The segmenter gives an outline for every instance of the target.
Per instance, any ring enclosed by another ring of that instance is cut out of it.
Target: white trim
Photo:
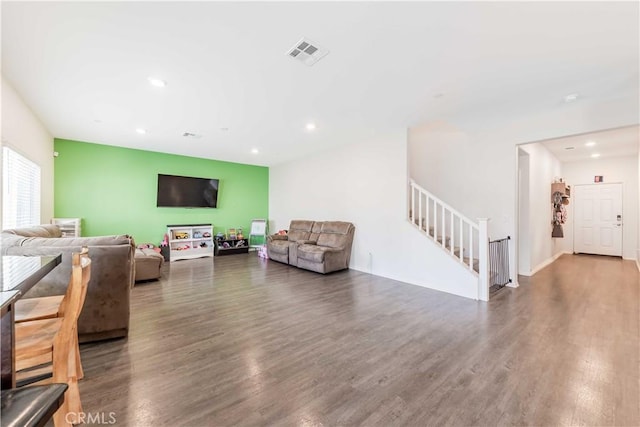
[[[514,224],[515,226],[512,240],[513,244],[509,254],[510,260],[510,264],[513,260],[513,264],[514,277],[512,283],[506,286],[517,288],[518,286],[519,288],[518,275],[522,274],[519,268],[519,263],[520,255],[519,251],[520,229],[520,196],[521,198],[520,189],[520,181],[519,177],[520,169],[519,151],[521,150],[521,144],[515,144],[515,172],[514,193],[515,195],[513,209],[514,207],[513,215],[515,219]]]
[[[571,254],[571,252],[567,251],[562,251],[558,253],[539,264],[533,269],[528,273],[522,272],[518,273],[521,275],[526,276],[532,276],[541,270],[555,261],[561,256],[565,254]]]

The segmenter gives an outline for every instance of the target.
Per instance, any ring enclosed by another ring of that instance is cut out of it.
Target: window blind
[[[32,226],[40,224],[40,206],[41,170],[39,166],[10,148],[5,146],[3,150],[3,166],[2,170],[3,176],[3,216],[3,228],[7,229],[12,228]]]

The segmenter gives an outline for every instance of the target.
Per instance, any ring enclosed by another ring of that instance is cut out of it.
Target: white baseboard
[[[572,252],[568,251],[564,251],[558,253],[544,261],[531,270],[528,274],[525,272],[523,272],[518,273],[524,276],[532,276],[541,270],[555,261],[561,256],[565,254],[572,254]]]

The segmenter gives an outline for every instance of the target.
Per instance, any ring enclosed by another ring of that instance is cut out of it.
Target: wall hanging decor
[[[560,180],[560,182],[553,183],[551,188],[553,209],[552,218],[552,238],[564,238],[563,228],[562,226],[566,223],[567,217],[567,211],[565,206],[569,204],[570,191],[570,187]]]

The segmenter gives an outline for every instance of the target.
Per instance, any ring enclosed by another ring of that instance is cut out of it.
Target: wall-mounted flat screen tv
[[[157,197],[157,207],[184,207],[195,208],[199,207],[210,208],[217,208],[217,203],[219,179],[200,178],[158,174]]]

